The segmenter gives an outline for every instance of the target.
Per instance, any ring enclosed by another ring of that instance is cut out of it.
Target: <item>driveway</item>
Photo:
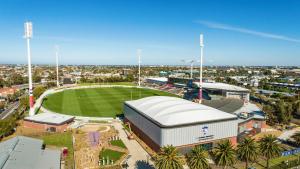
[[[287,140],[288,139],[294,134],[300,130],[298,128],[294,128],[296,129],[288,130],[283,131],[283,132],[278,138],[282,140]]]
[[[153,164],[153,162],[149,160],[150,156],[149,155],[141,146],[136,140],[130,140],[128,139],[126,134],[121,123],[119,122],[114,122],[113,125],[115,128],[115,129],[119,131],[119,135],[122,140],[126,146],[128,148],[130,157],[129,157],[128,161],[128,165],[129,165],[128,169],[154,169]],[[147,160],[150,163],[148,164],[147,165]]]

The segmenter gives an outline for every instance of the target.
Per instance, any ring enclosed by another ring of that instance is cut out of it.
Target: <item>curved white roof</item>
[[[170,126],[183,125],[195,123],[202,123],[206,122],[223,120],[230,119],[234,119],[238,116],[231,114],[200,104],[196,103],[186,100],[180,98],[163,96],[151,96],[153,97],[148,97],[137,100],[131,101],[126,101],[125,103],[136,110],[140,113],[157,122],[161,125],[166,126]]]

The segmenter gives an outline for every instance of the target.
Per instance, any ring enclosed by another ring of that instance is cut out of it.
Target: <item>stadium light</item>
[[[140,77],[141,79],[141,64],[140,66],[141,62],[141,54],[142,50],[140,49],[137,50],[138,60],[138,86],[140,87],[141,82]]]
[[[198,98],[199,96],[199,103],[202,103],[202,71],[203,67],[202,69],[203,65],[203,50],[204,46],[203,39],[203,34],[200,34],[200,74],[199,87],[199,91],[198,96],[199,94]]]
[[[34,105],[33,89],[32,82],[31,63],[31,54],[30,43],[30,39],[31,39],[33,34],[32,31],[32,22],[25,22],[24,25],[24,37],[27,41],[27,49],[28,65],[28,69],[29,87],[29,102],[30,108],[29,115],[32,116],[34,115],[33,105]]]
[[[191,69],[190,72],[191,70],[190,74],[190,78],[193,79],[193,66],[195,62],[195,60],[182,60],[182,62],[187,63],[189,63],[191,65]]]
[[[57,45],[55,45],[55,49],[56,61],[56,66],[57,80],[57,87],[59,87],[59,75],[58,62],[58,58],[59,46]]]

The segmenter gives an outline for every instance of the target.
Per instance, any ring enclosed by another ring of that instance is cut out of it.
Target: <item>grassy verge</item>
[[[99,159],[101,160],[103,158],[107,159],[107,158],[114,161],[115,162],[119,160],[124,154],[124,153],[108,149],[105,149],[101,151],[99,155]]]
[[[113,140],[109,143],[111,143],[111,145],[115,146],[126,149],[126,147],[122,140]]]

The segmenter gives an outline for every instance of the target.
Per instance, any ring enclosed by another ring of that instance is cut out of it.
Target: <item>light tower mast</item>
[[[32,23],[30,22],[25,22],[24,27],[25,28],[24,37],[27,41],[27,49],[28,65],[28,70],[29,86],[29,102],[30,108],[29,115],[32,116],[34,115],[33,104],[34,106],[33,88],[32,83],[31,63],[31,55],[30,44],[30,40],[32,37]]]
[[[182,62],[186,63],[190,63],[190,67],[191,65],[190,70],[190,78],[193,79],[193,68],[195,60],[182,60]]]
[[[56,66],[57,80],[57,87],[59,87],[59,75],[58,62],[58,57],[59,47],[57,44],[55,47],[56,62]]]
[[[138,60],[138,84],[139,88],[141,84],[141,79],[140,81],[141,75],[141,49],[139,49],[137,50]]]
[[[203,39],[203,34],[200,34],[200,73],[199,88],[199,97],[198,95],[199,99],[199,103],[202,103],[202,71],[203,67],[202,69],[203,65],[203,50],[204,46]]]

